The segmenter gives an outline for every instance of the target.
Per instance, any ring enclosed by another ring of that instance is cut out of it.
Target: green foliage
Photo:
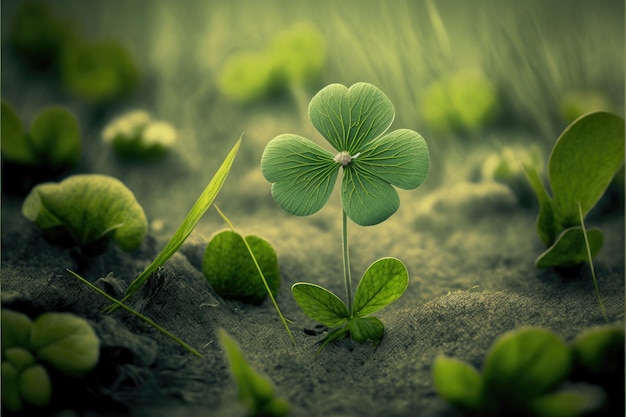
[[[131,55],[123,45],[115,41],[108,41],[86,42],[78,41],[64,48],[61,58],[61,74],[65,87],[72,93],[82,98],[95,102],[105,102],[113,100],[130,93],[139,82],[139,71]]]
[[[351,311],[341,299],[333,293],[318,285],[307,283],[295,283],[292,287],[292,292],[296,301],[305,314],[311,318],[329,327],[339,327],[330,332],[322,342],[322,347],[340,335],[345,336],[349,333],[352,338],[361,343],[368,341],[377,343],[382,339],[384,332],[384,326],[377,318],[368,316],[397,300],[405,291],[408,285],[409,278],[407,269],[402,262],[394,258],[382,258],[373,263],[366,271],[358,285]]]
[[[52,397],[52,382],[45,366],[51,367],[70,377],[82,377],[92,370],[98,363],[100,342],[95,332],[87,321],[71,313],[46,312],[42,314],[33,321],[26,315],[9,309],[2,309],[1,315],[2,327],[2,405],[8,412],[19,412],[26,404],[41,407],[48,405]]]
[[[604,401],[604,393],[597,387],[589,388],[585,386],[569,385],[567,389],[561,387],[570,375],[573,363],[572,348],[554,334],[542,328],[525,327],[505,334],[496,340],[487,354],[482,373],[462,361],[441,355],[435,359],[432,369],[433,382],[438,393],[445,400],[470,415],[483,416],[518,415],[549,417],[574,417],[584,415],[601,407]]]
[[[148,267],[137,277],[130,284],[122,301],[125,301],[133,295],[152,275],[156,270],[167,262],[182,245],[187,238],[191,233],[201,218],[217,196],[223,185],[231,168],[240,146],[242,138],[240,137],[222,163],[209,183],[198,198],[181,224],[172,237],[165,246]],[[110,312],[114,311],[119,307],[114,305],[105,311]]]
[[[261,162],[261,169],[266,179],[272,183],[272,195],[279,206],[292,214],[303,216],[315,213],[325,205],[331,194],[339,169],[344,168],[341,190],[343,210],[355,223],[365,226],[380,223],[392,215],[399,208],[399,198],[394,186],[404,189],[418,188],[426,178],[429,166],[429,155],[425,140],[417,133],[406,128],[384,134],[392,123],[395,112],[392,104],[382,91],[370,84],[358,83],[348,88],[339,84],[331,84],[320,91],[311,101],[309,108],[309,116],[313,124],[338,153],[333,154],[308,139],[295,135],[285,134],[272,139],[265,148]]]
[[[540,211],[537,221],[537,233],[549,249],[536,260],[537,267],[564,266],[579,264],[586,260],[587,250],[582,234],[579,204],[583,217],[591,210],[602,196],[624,160],[624,119],[607,112],[594,112],[581,117],[568,126],[558,139],[551,153],[548,164],[548,176],[552,197],[545,188],[539,175],[533,167],[526,166],[525,171],[539,201]],[[601,248],[603,239],[600,230],[590,230],[589,250],[594,257]]]
[[[614,324],[591,328],[586,331],[579,334],[572,344],[575,364],[593,374],[598,376],[604,373],[619,372],[624,369],[618,365],[624,362],[624,354],[625,334],[623,324]]]
[[[480,70],[464,70],[445,77],[432,83],[426,90],[421,101],[421,106],[425,120],[433,130],[441,132],[457,131],[464,132],[471,132],[478,131],[494,118],[498,105],[498,94],[495,86]]]
[[[133,251],[139,247],[147,232],[147,220],[142,208],[136,200],[134,195],[122,182],[109,176],[93,174],[71,176],[59,183],[46,183],[36,186],[25,199],[22,208],[23,215],[37,225],[48,236],[58,242],[78,245],[84,253],[90,255],[97,255],[106,251],[109,239],[113,239],[120,248],[126,251]]]
[[[271,244],[262,238],[253,235],[244,237],[234,231],[226,230],[215,235],[207,245],[203,260],[202,271],[208,281],[218,294],[225,298],[231,298],[254,304],[261,304],[267,296],[265,285],[257,270],[257,263],[261,269],[266,282],[270,289],[273,296],[275,296],[280,285],[280,274],[277,256]],[[246,241],[253,253],[256,261],[250,256],[246,245]]]
[[[591,90],[574,90],[565,94],[562,99],[560,105],[561,114],[564,120],[568,123],[572,122],[583,115],[591,112],[602,111],[610,111],[613,107],[608,96],[601,91]]]
[[[277,34],[263,51],[240,51],[232,54],[224,66],[219,79],[219,87],[222,93],[236,100],[247,102],[265,98],[272,94],[282,91],[310,85],[317,81],[326,61],[326,47],[324,38],[315,27],[305,24],[298,24]]]
[[[7,102],[2,100],[2,153],[4,160],[15,164],[45,168],[54,172],[77,165],[80,158],[81,146],[80,130],[78,122],[74,115],[66,109],[56,106],[47,108],[40,112],[33,121],[28,132],[24,130],[23,125],[16,112]]]
[[[286,400],[276,397],[274,386],[268,377],[255,371],[247,362],[237,343],[227,332],[222,329],[218,329],[218,338],[223,349],[227,357],[230,367],[230,371],[239,388],[239,400],[251,411],[250,416],[259,417],[279,417],[287,415],[289,411],[289,405]]]
[[[148,158],[162,156],[173,146],[177,139],[177,132],[169,123],[153,119],[148,112],[137,110],[128,113],[113,120],[105,127],[102,133],[102,138],[104,142],[109,143],[118,154],[124,157],[137,158]]]

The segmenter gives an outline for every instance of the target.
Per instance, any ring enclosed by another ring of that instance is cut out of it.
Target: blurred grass
[[[328,61],[320,87],[333,81],[349,85],[359,80],[374,83],[388,95],[397,109],[393,128],[405,127],[418,131],[427,139],[434,163],[432,177],[437,178],[451,152],[462,158],[467,149],[479,144],[506,143],[508,132],[523,131],[547,151],[567,123],[560,114],[560,102],[571,90],[596,91],[607,96],[615,113],[624,113],[624,2],[619,0],[590,1],[586,0],[530,0],[515,3],[498,0],[393,0],[319,0],[315,1],[267,0],[258,3],[245,0],[192,0],[173,2],[166,0],[103,1],[55,0],[46,2],[57,15],[74,18],[86,38],[121,40],[135,56],[145,78],[137,94],[109,112],[116,115],[132,107],[141,107],[178,127],[181,139],[179,149],[184,163],[191,172],[199,172],[197,181],[203,185],[240,134],[246,132],[241,152],[233,170],[234,176],[256,170],[264,144],[279,133],[292,132],[320,139],[310,125],[304,125],[291,98],[282,97],[244,106],[220,95],[216,86],[221,69],[232,52],[263,49],[272,37],[297,22],[309,22],[319,29],[328,42]],[[426,122],[420,104],[424,91],[433,81],[467,68],[480,68],[498,88],[500,103],[496,124],[471,135],[456,133],[437,134]],[[3,71],[3,97],[13,103],[18,111],[28,114],[41,106],[37,94],[23,94],[31,85],[30,78],[11,78],[20,71]],[[4,44],[13,13],[21,1],[2,0],[2,39]],[[86,138],[96,144],[103,121],[91,124],[84,128]],[[99,162],[94,157],[92,169],[106,172],[111,161]],[[83,104],[72,102],[77,112],[86,112]],[[3,49],[3,66],[13,66]],[[311,98],[317,90],[308,91]]]

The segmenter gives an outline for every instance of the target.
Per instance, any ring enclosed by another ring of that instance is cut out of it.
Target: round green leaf
[[[33,351],[40,360],[49,364],[68,376],[83,376],[93,369],[98,364],[100,341],[90,324],[82,318],[71,313],[58,313],[54,312],[41,314],[34,322],[30,340]]]
[[[14,347],[10,348],[5,348],[3,354],[5,359],[15,367],[19,372],[26,368],[34,364],[35,360],[31,352],[21,347]]]
[[[342,300],[333,293],[318,285],[307,283],[295,283],[292,287],[292,293],[297,303],[306,315],[315,320],[327,326],[332,327],[339,326],[346,323],[349,317],[348,309]]]
[[[59,183],[46,183],[36,186],[25,199],[22,208],[23,216],[36,223],[42,230],[57,231],[61,230],[70,235],[73,242],[89,253],[98,254],[107,249],[105,244],[111,237],[124,251],[131,251],[138,248],[147,233],[147,220],[142,208],[136,200],[134,194],[120,181],[112,177],[95,174],[71,176]]]
[[[536,263],[537,268],[562,267],[569,267],[581,264],[588,261],[588,256],[583,231],[580,225],[566,229],[548,249],[537,258]],[[604,239],[602,232],[598,228],[587,229],[587,234],[592,258],[596,256],[602,248]]]
[[[400,297],[404,292],[408,286],[409,278],[408,272],[404,264],[399,260],[395,258],[382,258],[370,265],[358,285],[355,294],[352,316],[359,317],[364,317],[377,311],[385,307]]]
[[[302,216],[313,214],[322,208],[328,200],[332,192],[339,170],[339,165],[333,161],[333,155],[308,139],[295,135],[285,134],[272,139],[265,148],[261,162],[261,170],[266,179],[272,183],[272,195],[279,206],[291,214]]]
[[[30,404],[40,407],[44,407],[48,405],[52,396],[52,384],[48,373],[44,367],[40,365],[34,365],[23,371],[19,376],[18,385],[19,392],[24,401]]]
[[[257,268],[244,242],[244,238],[236,232],[227,230],[219,233],[213,237],[207,246],[203,260],[203,272],[207,280],[218,294],[225,298],[231,298],[254,304],[260,304],[267,296],[267,290],[260,276]],[[271,244],[257,236],[247,236],[245,239],[253,253],[273,295],[277,293],[280,283],[280,275],[277,256]]]
[[[31,149],[31,145],[25,132],[21,121],[18,115],[12,107],[4,100],[1,101],[1,135],[2,139],[1,144],[2,154],[5,160],[20,164],[35,165],[37,160]]]
[[[51,107],[44,110],[36,117],[31,126],[30,131],[31,144],[40,161],[53,168],[57,169],[62,167],[75,165],[80,159],[81,146],[80,131],[78,122],[74,115],[66,109],[59,107]]]
[[[619,372],[619,369],[623,369],[625,345],[625,333],[623,324],[593,327],[583,332],[576,338],[572,344],[575,363],[594,375],[600,375],[612,372]]]
[[[262,52],[256,52],[242,51],[234,54],[229,58],[221,72],[218,86],[223,94],[235,100],[244,102],[256,100],[265,97],[269,94],[278,89],[281,82],[276,65],[275,60],[269,54]]]
[[[615,174],[624,161],[625,144],[624,139],[624,119],[607,112],[594,112],[581,117],[575,121],[562,133],[554,147],[550,157],[548,171],[556,209],[557,219],[563,227],[567,227],[579,224],[578,204],[580,203],[583,215],[587,214],[604,193]]]
[[[372,174],[385,181],[397,187],[404,189],[414,189],[421,185],[427,177],[430,160],[427,146],[422,136],[412,130],[401,129],[389,133],[378,139],[367,144],[357,157],[352,160],[351,166],[362,166],[362,170]]]
[[[1,396],[2,408],[7,410],[8,412],[13,413],[20,411],[23,406],[23,402],[19,392],[19,372],[13,365],[8,362],[3,361],[1,365]]]
[[[337,151],[347,151],[352,155],[356,154],[368,142],[376,138],[385,132],[393,121],[395,114],[393,104],[381,90],[369,83],[357,83],[348,88],[340,84],[331,84],[319,91],[312,99],[309,106],[309,116],[312,123],[316,128],[331,144]]]
[[[505,403],[509,406],[515,407],[525,405],[528,400],[548,392],[561,384],[568,375],[571,369],[571,353],[567,344],[554,334],[544,329],[538,328],[524,328],[519,330],[507,333],[499,338],[492,347],[486,357],[483,374],[484,382],[483,394],[488,396],[494,403]]]
[[[467,410],[475,410],[479,407],[481,399],[481,391],[482,381],[480,373],[474,368],[468,364],[457,359],[447,357],[443,355],[438,355],[435,360],[432,369],[432,377],[435,388],[442,399],[454,405]]]
[[[375,344],[379,342],[383,338],[384,332],[384,325],[377,317],[351,317],[349,321],[349,329],[351,338],[359,343],[363,343],[367,341],[371,341]]]
[[[1,318],[1,339],[2,349],[5,350],[14,347],[30,348],[30,334],[32,327],[32,321],[27,315],[8,309],[2,309],[0,314]]]

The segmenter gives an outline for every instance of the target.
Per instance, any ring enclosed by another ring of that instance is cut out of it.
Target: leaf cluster
[[[297,303],[306,315],[324,325],[333,328],[322,341],[320,350],[329,342],[349,336],[357,342],[362,343],[369,341],[375,344],[381,340],[384,334],[384,325],[379,319],[370,315],[397,300],[404,292],[408,286],[409,276],[405,266],[400,260],[388,257],[380,259],[370,265],[357,286],[353,305],[349,308],[340,298],[330,291],[318,285],[303,282],[294,284],[291,289]]]
[[[45,236],[57,243],[68,246],[78,245],[85,255],[98,255],[106,251],[110,238],[124,251],[132,251],[138,248],[147,233],[147,220],[143,210],[135,198],[134,194],[120,181],[112,177],[96,174],[84,174],[69,177],[59,183],[45,183],[37,185],[28,195],[22,204],[22,214],[34,223],[43,231]]]
[[[468,415],[485,416],[514,415],[548,417],[573,417],[585,415],[602,407],[606,400],[606,393],[601,387],[566,383],[575,368],[593,369],[593,363],[600,362],[610,349],[624,351],[623,328],[615,326],[605,326],[593,329],[593,337],[582,333],[570,346],[553,333],[541,328],[526,327],[504,334],[495,341],[486,356],[482,373],[463,361],[440,354],[433,363],[432,376],[436,390],[443,399],[462,410]],[[607,371],[607,363],[602,363],[603,372]],[[604,381],[608,386],[614,381]]]
[[[2,406],[9,412],[18,412],[27,404],[40,407],[47,406],[52,397],[52,382],[46,367],[51,367],[70,377],[82,377],[92,370],[98,363],[100,341],[93,329],[87,321],[71,313],[48,312],[42,314],[33,321],[27,315],[4,308],[1,313],[2,329]]]
[[[565,129],[555,144],[548,161],[548,178],[552,197],[548,192],[535,168],[526,165],[525,172],[539,202],[540,210],[537,220],[537,233],[548,249],[535,260],[538,268],[575,266],[587,260],[588,256],[585,240],[588,240],[590,252],[593,258],[599,253],[604,241],[602,232],[598,228],[587,229],[587,239],[585,239],[579,208],[584,218],[600,199],[624,161],[624,119],[610,113],[601,111],[584,115],[577,119]]]
[[[326,43],[321,33],[313,26],[306,24],[297,24],[292,27],[278,33],[262,51],[253,51],[247,50],[234,53],[228,60],[222,70],[219,81],[219,88],[225,95],[240,101],[252,101],[264,98],[276,93],[287,90],[295,86],[299,88],[317,82],[326,61]]]
[[[2,156],[5,162],[37,168],[42,168],[54,173],[74,166],[80,161],[81,143],[80,128],[77,120],[73,114],[64,108],[56,106],[46,108],[39,113],[32,122],[30,128],[26,131],[21,120],[16,112],[8,102],[3,99],[1,104]]]

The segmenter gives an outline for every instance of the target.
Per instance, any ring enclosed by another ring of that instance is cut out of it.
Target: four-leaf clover
[[[293,134],[282,134],[271,140],[266,147],[261,160],[261,168],[264,176],[272,185],[272,195],[279,206],[291,214],[302,216],[310,215],[321,209],[329,199],[340,168],[343,168],[341,191],[342,206],[347,216],[359,225],[365,226],[378,224],[392,215],[399,208],[399,196],[394,188],[413,189],[421,185],[427,176],[429,165],[429,155],[426,142],[417,132],[407,129],[400,129],[385,134],[393,121],[395,114],[393,105],[386,95],[371,83],[357,83],[348,88],[340,84],[331,84],[319,91],[312,99],[309,106],[309,116],[313,125],[332,146],[336,152],[327,151],[309,139]]]

